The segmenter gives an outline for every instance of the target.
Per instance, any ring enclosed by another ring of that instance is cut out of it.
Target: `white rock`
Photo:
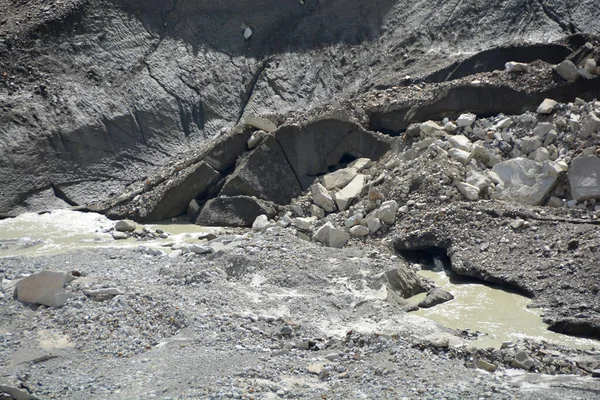
[[[133,232],[137,228],[137,224],[135,222],[128,220],[120,220],[115,223],[114,227],[115,231],[122,232]]]
[[[367,217],[365,220],[366,223],[368,228],[371,233],[375,233],[379,230],[380,230],[383,225],[381,221],[377,218],[371,217]]]
[[[558,176],[552,170],[550,162],[540,163],[524,158],[515,158],[495,165],[492,169],[502,181],[502,185],[498,185],[496,193],[493,197],[502,200],[513,201],[527,205],[542,205],[555,184]]]
[[[348,168],[351,168],[358,172],[362,171],[363,169],[370,168],[372,164],[372,160],[368,158],[359,158],[351,162],[348,166]]]
[[[450,144],[455,148],[468,152],[470,152],[472,148],[472,144],[471,142],[466,136],[462,135],[456,135],[452,136],[449,136],[447,139]]]
[[[331,222],[327,222],[327,223],[320,227],[313,236],[312,240],[319,242],[326,245],[329,245],[329,231],[334,228],[333,224]]]
[[[259,215],[255,220],[252,225],[252,229],[255,231],[262,231],[266,229],[269,225],[269,221],[267,216],[263,214],[264,215]]]
[[[492,185],[492,181],[485,175],[475,170],[467,171],[467,178],[466,182],[471,185],[476,187],[479,189],[479,193],[487,189]]]
[[[168,254],[168,257],[172,259],[176,258],[182,255],[183,254],[183,250],[179,249],[177,249]]]
[[[497,129],[506,129],[512,126],[513,122],[511,118],[505,118],[501,120],[494,126]]]
[[[536,150],[542,146],[543,142],[538,136],[534,136],[532,137],[527,137],[522,139],[521,144],[521,152],[524,154],[528,154]]]
[[[455,132],[458,128],[455,124],[451,122],[447,122],[444,126],[444,130],[447,132],[451,133]]]
[[[597,74],[597,64],[594,58],[588,58],[585,62],[584,67],[586,71],[593,74]]]
[[[315,204],[323,209],[327,212],[333,212],[336,210],[336,206],[334,202],[332,197],[324,186],[318,183],[312,185],[311,190],[313,200]]]
[[[554,124],[547,122],[541,122],[543,123],[539,123],[533,131],[533,134],[543,139],[548,132],[555,128]]]
[[[253,149],[261,140],[265,134],[265,132],[261,130],[260,130],[253,132],[250,138],[247,143],[249,149]]]
[[[356,225],[358,226],[353,226],[349,231],[351,235],[360,237],[369,235],[370,232],[368,228],[364,226],[360,225]]]
[[[343,168],[328,174],[323,177],[323,185],[326,189],[331,190],[337,188],[341,188],[347,185],[356,177],[358,173],[355,169],[351,168]]]
[[[398,209],[398,203],[394,200],[390,200],[382,203],[380,207],[374,211],[374,216],[384,223],[391,225],[395,223],[396,219],[396,213]]]
[[[529,67],[529,65],[525,63],[511,61],[506,63],[505,66],[507,72],[527,72]]]
[[[554,110],[554,108],[559,104],[555,100],[547,98],[540,104],[540,105],[537,109],[537,113],[540,114],[551,114]]]
[[[465,165],[470,161],[471,157],[470,158],[470,153],[460,149],[452,148],[454,149],[450,149],[448,153],[451,158],[455,160],[460,162]]]
[[[578,70],[578,75],[588,80],[595,79],[597,78],[596,74],[591,73],[584,68],[579,67]]]
[[[457,184],[457,188],[462,195],[467,199],[472,201],[480,199],[479,198],[479,188],[465,182],[461,182]]]
[[[290,216],[287,214],[285,214],[280,220],[279,222],[281,226],[285,228],[291,225],[292,224],[292,220]]]
[[[359,214],[355,214],[347,219],[345,223],[345,225],[347,228],[351,228],[354,226],[359,225],[361,224],[363,220],[363,216]]]
[[[600,130],[600,119],[591,111],[586,117],[583,123],[580,135],[581,139],[585,139]]]
[[[546,206],[551,207],[558,208],[562,208],[564,205],[563,201],[560,198],[553,196],[552,195],[546,204]]]
[[[56,307],[64,305],[70,297],[74,297],[74,295],[68,293],[64,290],[64,286],[75,278],[71,274],[63,272],[43,271],[31,275],[18,281],[15,286],[15,295],[18,300],[27,303],[39,304],[51,307]]]
[[[457,120],[457,123],[458,127],[468,127],[472,125],[475,121],[477,117],[476,116],[475,114],[469,113],[464,113],[466,114],[461,114]]]
[[[577,201],[582,201],[590,199],[600,199],[600,158],[593,156],[581,157],[574,158],[571,163],[568,174],[568,180],[572,197]]]
[[[550,160],[550,153],[546,148],[542,147],[540,147],[530,154],[529,157],[535,161],[539,162],[543,162],[549,160]]]
[[[344,247],[347,243],[350,237],[348,233],[340,229],[339,229],[333,227],[329,229],[329,237],[328,241],[330,247],[336,248],[340,248]]]
[[[430,120],[421,124],[420,127],[421,132],[426,136],[429,136],[437,132],[442,131],[445,129],[436,123],[436,122]]]
[[[477,160],[481,162],[485,165],[490,168],[501,161],[500,157],[492,153],[489,149],[485,148],[482,144],[476,143],[473,147],[473,149],[470,154],[470,157]]]
[[[292,225],[298,229],[298,230],[305,231],[309,230],[312,226],[313,220],[310,218],[301,217],[297,217],[297,218],[292,219]]]
[[[575,81],[578,76],[578,71],[576,65],[572,61],[568,60],[564,60],[564,61],[552,68],[563,78],[568,81]]]
[[[251,115],[247,115],[244,119],[245,124],[266,132],[272,132],[276,130],[277,126],[273,122],[268,119],[255,116]]]
[[[124,240],[128,238],[129,237],[126,232],[113,231],[112,234],[113,239],[118,240]]]
[[[359,197],[364,188],[366,180],[366,175],[359,174],[347,185],[341,190],[335,194],[335,201],[340,211],[345,211],[350,205],[353,200]]]
[[[555,141],[558,136],[558,133],[554,130],[552,130],[546,134],[543,145],[545,147],[547,147]]]
[[[311,217],[315,217],[318,219],[324,218],[325,216],[325,211],[320,207],[314,204],[311,204],[309,209],[311,216]]]
[[[246,27],[243,33],[243,36],[245,40],[247,40],[252,36],[253,32],[251,28],[250,27]]]

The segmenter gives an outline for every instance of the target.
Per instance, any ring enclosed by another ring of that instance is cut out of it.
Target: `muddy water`
[[[505,341],[514,341],[518,339],[528,337],[579,348],[600,347],[600,342],[561,335],[548,331],[540,316],[541,311],[527,308],[531,301],[527,298],[492,287],[474,283],[453,283],[444,272],[421,271],[420,274],[435,281],[436,285],[441,287],[453,294],[456,299],[429,309],[421,309],[415,313],[453,329],[468,329],[486,334],[472,343],[481,347],[499,346]],[[94,248],[121,247],[137,248],[140,244],[168,251],[168,243],[197,242],[198,233],[219,230],[190,224],[166,224],[146,225],[150,230],[160,229],[171,234],[169,238],[149,241],[139,241],[133,238],[118,241],[113,239],[109,231],[115,223],[100,214],[71,212],[65,209],[46,214],[24,214],[16,218],[0,221],[0,257],[15,256],[43,256],[62,252]],[[424,293],[409,300],[416,303],[423,298]]]
[[[436,285],[453,294],[455,299],[446,303],[427,309],[420,309],[416,314],[433,320],[447,327],[454,329],[478,331],[485,335],[474,341],[473,345],[480,348],[497,347],[506,341],[515,341],[519,339],[531,338],[576,348],[600,348],[600,341],[572,337],[555,333],[547,330],[547,325],[543,323],[540,309],[526,308],[532,301],[526,297],[502,290],[492,285],[485,285],[471,281],[466,281],[456,276],[450,277],[444,272],[436,272],[422,270],[419,274],[433,280]],[[424,298],[426,294],[420,294],[409,300],[416,304]]]
[[[33,213],[26,213],[16,218],[0,220],[0,257],[25,255],[30,256],[41,256],[76,250],[103,247],[128,247],[135,248],[142,244],[150,247],[165,248],[166,243],[183,242],[198,242],[196,233],[216,230],[189,224],[163,224],[145,225],[151,230],[160,229],[172,235],[167,239],[160,239],[148,241],[139,241],[134,238],[123,240],[114,240],[109,232],[114,222],[99,214],[91,213],[82,213],[65,210],[58,210],[50,213],[40,215]]]

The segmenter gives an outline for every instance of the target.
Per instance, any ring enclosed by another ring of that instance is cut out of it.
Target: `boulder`
[[[312,238],[312,240],[313,240],[326,245],[329,245],[329,231],[334,228],[333,224],[331,222],[327,222],[327,223],[320,227],[315,233]]]
[[[219,195],[234,196],[244,195],[252,196],[279,204],[288,204],[291,199],[298,196],[302,193],[302,189],[280,146],[274,137],[270,136],[267,140],[257,147],[240,161],[235,170],[227,179]]]
[[[318,183],[311,186],[311,191],[314,203],[323,209],[327,212],[333,212],[337,210],[335,203],[333,199],[326,188]]]
[[[455,148],[462,150],[466,152],[470,152],[472,148],[472,144],[471,142],[466,136],[462,135],[455,135],[453,136],[449,136],[448,138],[448,142]]]
[[[350,205],[352,201],[359,197],[363,190],[366,182],[366,178],[365,175],[359,174],[347,185],[341,190],[335,194],[335,201],[340,211],[345,211]]]
[[[373,217],[366,217],[364,221],[369,229],[370,233],[375,233],[381,229],[383,225],[381,221],[377,218]]]
[[[266,118],[259,117],[251,115],[249,115],[244,118],[244,123],[257,129],[262,130],[269,133],[274,131],[278,128],[272,121]]]
[[[361,172],[363,170],[371,167],[373,163],[371,159],[362,157],[364,158],[359,158],[351,162],[348,166],[348,167],[353,169],[357,171],[357,172]]]
[[[531,160],[519,157],[495,165],[492,170],[503,182],[497,188],[494,198],[502,200],[511,200],[526,205],[543,205],[550,192],[554,187],[556,183],[559,171],[553,167],[553,163],[548,161],[541,163]]]
[[[343,230],[334,227],[329,229],[329,239],[328,237],[329,246],[335,248],[340,248],[344,247],[347,243],[350,237],[348,233]]]
[[[142,221],[152,222],[163,220],[177,216],[186,213],[190,201],[205,194],[206,190],[220,179],[221,175],[205,162],[202,161],[181,171],[177,177],[166,182],[162,188],[156,192],[157,196],[152,200],[153,206],[148,207],[145,214],[140,215]]]
[[[508,62],[505,64],[505,68],[507,72],[527,72],[530,66],[526,63],[516,62],[510,61],[512,62]]]
[[[391,200],[382,203],[380,207],[373,212],[374,216],[384,223],[390,225],[394,224],[396,220],[396,214],[398,209],[398,205],[395,200]]]
[[[114,230],[118,232],[133,232],[137,228],[137,224],[135,222],[128,220],[121,220],[116,222],[114,226]]]
[[[437,132],[444,131],[444,128],[436,123],[436,122],[430,120],[425,122],[420,125],[420,129],[423,135],[425,136],[429,136],[434,134]]]
[[[551,114],[554,110],[554,109],[558,104],[558,102],[552,99],[547,98],[538,106],[537,111],[538,114]]]
[[[309,208],[309,209],[311,216],[311,217],[315,217],[319,219],[323,218],[325,217],[325,213],[324,209],[314,204],[311,204]]]
[[[186,211],[186,215],[187,215],[190,221],[195,221],[199,213],[201,208],[196,199],[192,199],[189,203]]]
[[[394,291],[400,296],[405,299],[426,291],[426,288],[418,275],[413,271],[407,268],[398,268],[387,271],[385,274],[387,281],[388,291]]]
[[[568,60],[564,60],[564,61],[552,68],[564,79],[571,82],[576,80],[578,76],[578,70],[576,65],[572,61]]]
[[[457,188],[460,193],[468,200],[474,201],[479,199],[479,194],[480,190],[478,187],[468,183],[465,182],[461,182],[457,184]]]
[[[252,134],[252,129],[247,129],[243,131],[238,131],[218,139],[216,143],[212,147],[203,160],[215,170],[219,172],[224,173],[229,170],[234,166],[236,161],[244,152],[248,150],[247,144]]]
[[[298,229],[298,230],[305,231],[309,231],[313,224],[313,220],[314,219],[310,218],[299,217],[297,218],[292,219],[292,225]]]
[[[197,225],[215,226],[250,227],[259,215],[264,214],[270,219],[274,217],[276,213],[273,203],[271,203],[247,196],[236,196],[232,197],[224,196],[220,196],[207,202],[202,209],[196,221]]]
[[[584,67],[585,70],[592,74],[597,74],[597,64],[594,58],[589,58],[585,60]]]
[[[326,189],[330,190],[338,188],[342,188],[352,181],[358,174],[357,170],[353,168],[343,168],[328,174],[323,177],[323,185]]]
[[[62,272],[43,271],[38,273],[33,274],[28,277],[21,280],[15,285],[15,294],[17,299],[22,302],[43,305],[51,307],[56,307],[64,305],[69,298],[74,296],[68,293],[64,290],[64,286],[75,278],[71,274]]]
[[[586,139],[600,130],[600,119],[592,112],[588,114],[583,122],[581,131],[580,136],[582,139]]]
[[[370,231],[369,230],[366,226],[359,225],[355,225],[349,229],[349,233],[354,236],[357,236],[361,237],[369,235]]]
[[[269,219],[266,215],[262,214],[257,217],[256,218],[252,225],[252,229],[255,231],[262,231],[266,229],[269,225]]]
[[[537,136],[533,136],[531,137],[527,137],[522,139],[521,144],[521,152],[524,154],[528,154],[536,150],[542,146],[543,142],[541,138]]]
[[[467,183],[478,188],[480,193],[488,188],[492,185],[492,181],[485,175],[475,170],[467,171],[467,178],[466,183]]]
[[[453,148],[448,151],[449,156],[453,159],[465,165],[470,161],[471,157],[470,158],[470,153],[456,148]]]
[[[575,201],[582,201],[590,199],[600,199],[600,159],[596,156],[593,155],[585,157],[578,157],[572,160],[567,176],[571,195]]]
[[[118,240],[124,240],[129,238],[129,235],[125,232],[114,231],[112,234],[113,239]]]
[[[434,288],[429,290],[426,297],[418,305],[419,307],[424,308],[430,308],[436,305],[441,304],[454,299],[454,296],[448,292],[440,288]]]
[[[515,354],[515,357],[511,363],[513,367],[522,369],[527,370],[531,369],[534,365],[534,360],[524,351],[520,351]]]

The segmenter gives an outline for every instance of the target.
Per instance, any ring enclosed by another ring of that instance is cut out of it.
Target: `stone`
[[[524,226],[525,222],[523,219],[519,218],[516,219],[510,223],[511,228],[516,229],[514,230],[519,229]]]
[[[299,230],[304,231],[309,231],[313,224],[313,220],[310,218],[302,217],[292,218],[292,225],[298,229]]]
[[[461,182],[457,184],[457,188],[460,193],[468,200],[474,201],[479,199],[479,194],[480,190],[478,187],[468,183],[465,182]]]
[[[359,174],[355,169],[351,168],[343,168],[328,174],[323,177],[323,186],[328,190],[345,187],[348,184]]]
[[[203,240],[210,241],[218,238],[218,237],[215,233],[211,232],[199,232],[197,238],[199,240]]]
[[[383,225],[382,222],[377,218],[369,217],[364,220],[369,230],[372,234],[375,233],[381,229]]]
[[[554,124],[549,122],[541,122],[534,128],[533,133],[535,135],[541,138],[542,139],[544,138],[546,134],[555,128]]]
[[[475,122],[476,118],[477,118],[475,114],[469,113],[464,113],[466,114],[461,114],[457,120],[457,126],[460,127],[469,127]]]
[[[505,68],[507,72],[527,72],[529,68],[529,64],[525,63],[510,61],[505,64]]]
[[[558,102],[552,99],[547,98],[538,106],[537,111],[538,114],[551,114],[554,110],[554,109],[558,104]]]
[[[117,288],[101,288],[99,289],[87,290],[83,290],[83,292],[86,296],[90,297],[111,298],[118,295],[122,295],[126,293]]]
[[[473,186],[477,187],[479,189],[479,193],[486,190],[492,185],[492,181],[485,175],[475,170],[467,171],[467,178],[466,183]]]
[[[352,227],[349,231],[351,235],[361,237],[369,235],[370,232],[367,226],[357,225]]]
[[[478,359],[476,363],[477,368],[482,369],[488,372],[492,373],[496,371],[497,367],[497,366],[484,360],[480,359]]]
[[[559,198],[552,195],[546,204],[547,207],[560,208],[562,208],[564,205],[562,199]]]
[[[363,220],[363,216],[360,214],[355,214],[347,219],[345,223],[346,228],[351,228],[354,226],[359,225],[361,224]]]
[[[472,149],[472,144],[471,142],[466,136],[462,135],[454,135],[447,138],[448,142],[455,148],[462,150],[466,152],[470,152]]]
[[[390,290],[396,292],[401,298],[409,298],[419,293],[425,292],[426,288],[418,275],[410,269],[404,267],[388,270],[385,274],[387,282],[388,291]]]
[[[313,202],[318,206],[325,210],[325,211],[330,213],[336,211],[337,207],[332,197],[324,186],[318,183],[311,186],[311,193],[313,198]]]
[[[118,232],[133,232],[137,228],[137,224],[135,222],[128,220],[121,220],[116,222],[114,226],[114,230]]]
[[[196,199],[192,199],[189,203],[186,211],[186,215],[189,217],[190,221],[195,221],[200,211],[200,206],[197,201]]]
[[[252,149],[256,147],[259,143],[261,143],[264,138],[266,134],[267,133],[261,130],[257,131],[253,132],[249,139],[248,140],[247,145],[249,149]]]
[[[209,200],[202,209],[196,221],[197,225],[213,226],[250,227],[258,216],[262,214],[272,218],[277,214],[273,204],[248,196],[235,196],[231,197],[225,196],[219,196],[219,197]]]
[[[453,148],[448,151],[449,156],[453,159],[465,165],[470,161],[471,157],[470,158],[470,153],[459,149]]]
[[[361,172],[363,170],[371,167],[373,163],[371,159],[362,157],[364,158],[359,158],[351,162],[347,167],[356,170],[357,172]]]
[[[247,27],[244,29],[243,36],[245,40],[249,40],[253,33],[252,29],[249,27]]]
[[[597,78],[596,74],[591,73],[584,68],[580,67],[578,69],[578,75],[582,77],[583,78],[588,80]]]
[[[124,240],[129,238],[129,236],[127,233],[123,232],[114,231],[112,234],[113,239],[118,240]]]
[[[515,355],[515,357],[511,363],[512,366],[518,368],[527,370],[531,369],[534,365],[534,360],[524,351],[518,351]]]
[[[320,207],[314,204],[311,204],[309,208],[309,209],[311,216],[311,217],[315,217],[319,219],[324,218],[325,216],[325,211]]]
[[[592,112],[587,115],[582,124],[581,128],[580,137],[583,139],[585,139],[600,131],[600,119]]]
[[[251,115],[244,116],[244,123],[255,128],[263,131],[269,133],[273,132],[277,130],[277,126],[269,119]]]
[[[511,118],[503,118],[505,119],[501,119],[494,127],[496,129],[506,129],[512,126],[513,122]]]
[[[334,228],[333,224],[331,222],[327,222],[327,223],[320,227],[315,233],[312,238],[312,240],[316,241],[325,245],[329,245],[329,231]]]
[[[387,225],[391,225],[395,223],[396,219],[396,215],[398,208],[398,203],[394,200],[390,200],[382,203],[380,207],[374,211],[374,216]]]
[[[316,364],[312,364],[307,367],[307,370],[310,374],[317,375],[321,374],[324,371],[325,365],[321,363],[314,363]]]
[[[558,174],[556,170],[552,168],[553,164],[548,161],[542,163],[519,157],[495,165],[492,170],[503,182],[497,186],[496,194],[493,197],[500,200],[509,200],[526,205],[542,205],[555,185],[557,180]]]
[[[269,225],[269,219],[266,215],[262,214],[257,217],[256,218],[252,225],[252,229],[255,231],[262,231],[266,229]]]
[[[545,148],[544,147],[540,147],[533,152],[529,154],[529,158],[533,159],[535,161],[540,163],[545,161],[550,160],[551,156],[549,151]]]
[[[444,128],[437,124],[436,122],[430,120],[425,122],[420,125],[420,129],[423,135],[428,136],[435,134],[435,133],[440,131],[444,131]]]
[[[571,195],[573,199],[579,202],[591,199],[600,199],[600,158],[594,155],[584,157],[578,157],[572,160],[567,176]]]
[[[473,146],[473,149],[470,154],[470,157],[481,162],[486,166],[490,168],[496,164],[502,161],[498,155],[492,153],[489,149],[485,148],[482,144],[478,143]]]
[[[302,189],[283,151],[274,136],[269,136],[264,142],[242,158],[237,164],[235,170],[227,179],[219,195],[234,196],[251,196],[278,204],[289,204],[290,200],[302,194]]]
[[[329,231],[329,235],[328,242],[330,247],[336,248],[340,248],[344,247],[347,243],[350,237],[348,233],[340,229],[336,228],[330,228]]]
[[[5,393],[9,395],[7,400],[40,400],[40,398],[30,394],[26,390],[22,390],[14,387],[4,385],[0,385],[0,395]],[[4,396],[1,397],[4,398]]]
[[[253,132],[249,128],[242,131],[234,131],[234,133],[219,138],[204,158],[204,162],[206,163],[216,171],[224,174],[228,172],[234,167],[237,160],[242,154],[248,150],[247,144]],[[201,166],[201,164],[196,164],[197,166]]]
[[[345,211],[351,204],[355,199],[359,197],[363,190],[366,182],[366,176],[359,174],[347,185],[341,190],[335,193],[335,201],[340,211]]]
[[[526,137],[521,140],[521,152],[524,154],[528,154],[536,150],[542,146],[543,142],[541,138],[537,136],[533,136],[531,137]]]
[[[572,61],[568,60],[564,60],[559,64],[553,67],[553,70],[564,79],[571,82],[576,80],[578,76],[578,70],[576,65]]]
[[[450,122],[449,122],[444,125],[444,130],[449,133],[451,133],[455,132],[458,128],[454,123]]]
[[[558,133],[554,130],[552,130],[546,134],[544,141],[543,146],[546,147],[553,143],[557,139],[558,135]]]
[[[447,302],[455,298],[451,293],[450,293],[440,288],[434,288],[429,290],[426,297],[422,301],[418,303],[418,306],[422,308],[430,308],[437,305]]]
[[[279,222],[281,226],[285,228],[291,225],[292,224],[292,220],[290,216],[291,215],[285,214],[280,220]]]
[[[70,274],[62,272],[47,271],[43,271],[38,273],[33,274],[28,277],[21,280],[15,285],[15,297],[22,302],[44,305],[50,307],[56,307],[64,305],[73,295],[68,293],[64,290],[64,286],[75,278]]]
[[[586,71],[593,74],[597,74],[597,64],[594,58],[589,58],[585,60],[584,67]]]

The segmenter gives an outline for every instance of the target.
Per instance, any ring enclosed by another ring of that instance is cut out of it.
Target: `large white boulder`
[[[461,114],[457,120],[457,126],[460,127],[468,127],[472,125],[475,121],[477,117],[476,116],[475,114],[469,113],[464,113],[466,114]]]
[[[429,136],[441,131],[444,131],[444,128],[436,123],[436,122],[430,120],[425,122],[420,125],[420,129],[423,135],[425,136]]]
[[[591,155],[591,156],[575,158],[571,163],[568,174],[568,179],[572,198],[578,201],[583,201],[589,199],[600,199],[600,160],[597,156]]]
[[[576,65],[572,61],[568,60],[564,60],[564,61],[557,65],[553,68],[562,78],[568,81],[575,81],[578,76],[578,70]]]
[[[554,109],[558,104],[558,102],[552,99],[546,98],[539,106],[537,109],[537,113],[540,114],[551,114],[554,110]]]
[[[335,201],[340,211],[345,211],[350,205],[353,200],[359,197],[364,188],[366,181],[366,175],[359,174],[347,185],[341,190],[335,194]]]
[[[457,135],[453,136],[449,136],[448,138],[448,142],[452,145],[452,147],[468,152],[470,152],[472,148],[472,143],[466,136],[462,135]]]
[[[554,163],[548,161],[541,163],[528,159],[520,157],[496,164],[492,170],[503,182],[498,186],[494,197],[501,200],[512,201],[527,205],[542,205],[546,199],[556,183],[560,169],[554,167]]]

